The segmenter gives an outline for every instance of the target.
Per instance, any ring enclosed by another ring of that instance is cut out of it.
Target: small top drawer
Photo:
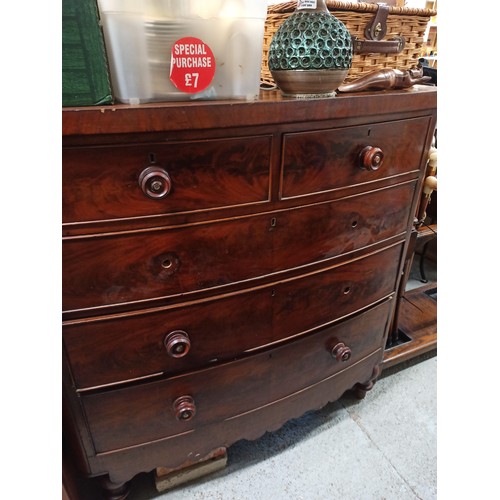
[[[352,127],[300,133],[286,134],[284,138],[284,149],[280,193],[282,199],[333,190],[353,185],[362,184],[414,171],[416,178],[421,161],[428,128],[430,124],[430,117],[422,117],[413,119]]]
[[[271,136],[259,136],[227,139],[185,142],[159,143],[145,145],[63,148],[62,192],[63,212],[63,223],[72,223],[167,214],[262,202],[269,200],[269,181]]]

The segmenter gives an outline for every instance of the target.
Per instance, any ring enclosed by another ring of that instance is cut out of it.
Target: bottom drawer
[[[100,453],[175,436],[212,423],[232,418],[291,395],[330,377],[354,364],[383,346],[393,301],[389,300],[355,317],[280,347],[215,367],[167,379],[114,390],[81,396],[96,451]],[[347,384],[344,391],[351,387]]]

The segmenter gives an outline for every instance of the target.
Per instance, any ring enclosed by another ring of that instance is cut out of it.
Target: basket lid
[[[326,3],[329,10],[349,11],[365,13],[375,13],[378,9],[378,4],[370,3],[355,3],[337,0],[326,0]],[[437,11],[432,9],[388,6],[389,14],[411,15],[427,17],[431,17],[437,15]],[[268,6],[268,14],[290,13],[295,11],[297,4],[296,0]]]

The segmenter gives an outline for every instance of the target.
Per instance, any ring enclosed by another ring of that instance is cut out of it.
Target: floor
[[[405,500],[416,499],[429,500],[437,498],[436,445],[436,378],[437,356],[434,352],[388,370],[362,402],[348,395],[316,412],[311,412],[254,442],[240,441],[228,449],[228,463],[226,469],[163,494],[156,492],[152,475],[137,476],[133,484],[128,500],[216,500],[309,500],[332,499],[353,500],[368,499]]]
[[[141,474],[134,478],[128,500],[321,500],[325,499],[360,500],[432,500],[437,498],[437,351],[432,351],[385,370],[365,399],[359,400],[348,394],[318,411],[308,413],[298,419],[290,421],[278,431],[266,434],[256,442],[240,441],[228,449],[228,463],[223,470],[163,493],[156,491],[152,474]],[[420,285],[418,265],[414,265],[407,289]],[[429,280],[436,280],[436,269],[432,264],[426,268]],[[89,499],[97,499],[90,493]]]

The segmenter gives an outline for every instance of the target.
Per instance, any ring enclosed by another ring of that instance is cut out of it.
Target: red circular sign
[[[215,58],[210,47],[201,40],[193,37],[186,37],[176,41],[172,46],[171,55],[170,80],[180,91],[188,93],[197,93],[207,88],[214,78],[216,67]]]

